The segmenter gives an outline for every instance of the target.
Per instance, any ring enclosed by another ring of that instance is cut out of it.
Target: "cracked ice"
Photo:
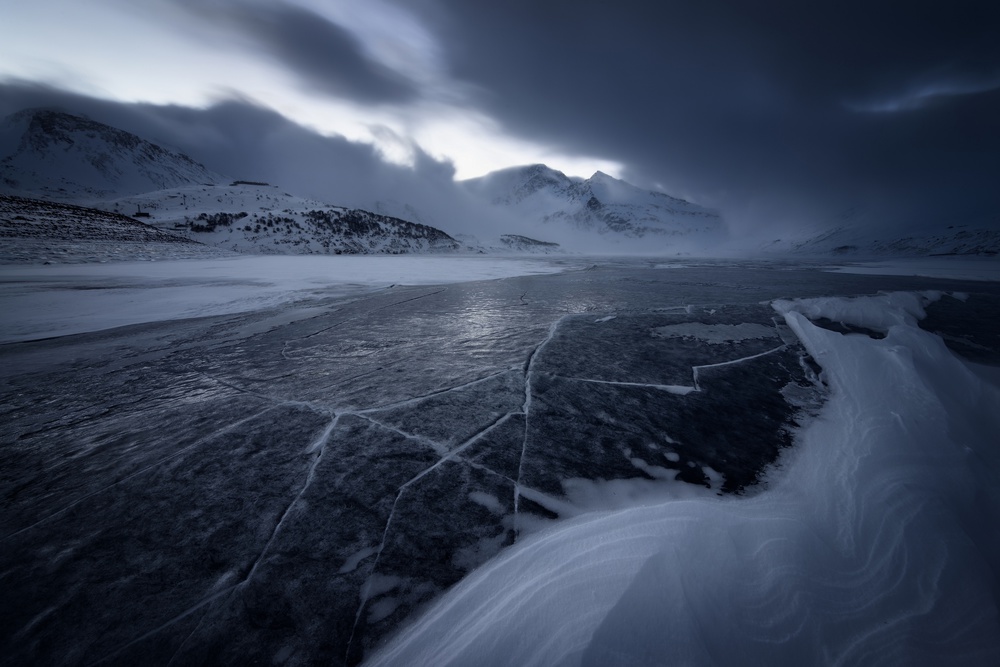
[[[481,587],[485,573],[571,525],[632,508],[665,503],[728,503],[743,518],[771,492],[757,483],[784,479],[783,455],[827,401],[829,353],[794,312],[851,319],[830,303],[787,306],[780,318],[766,302],[790,293],[811,296],[897,286],[915,290],[927,281],[784,272],[678,269],[670,272],[616,267],[596,271],[434,287],[397,288],[348,299],[336,296],[304,318],[266,310],[4,346],[3,423],[0,582],[17,605],[0,608],[4,655],[17,662],[243,663],[251,656],[300,663],[356,664],[428,604],[466,578]],[[978,355],[995,350],[988,338],[950,329],[942,332]],[[904,315],[882,322],[866,308],[864,327],[911,326]],[[942,298],[942,308],[981,307],[992,297],[978,293],[967,303]],[[599,647],[606,631],[592,627],[588,646]],[[477,641],[492,628],[477,627],[462,636]],[[603,611],[610,629],[619,617]]]

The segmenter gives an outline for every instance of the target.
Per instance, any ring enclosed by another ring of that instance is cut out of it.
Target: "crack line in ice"
[[[163,629],[168,625],[188,615],[205,603],[226,592],[233,592],[245,585],[251,580],[256,570],[265,557],[293,508],[303,496],[315,478],[316,470],[325,452],[326,445],[339,420],[339,415],[335,415],[320,435],[306,448],[306,452],[311,454],[319,450],[308,470],[305,481],[299,491],[286,507],[264,546],[248,572],[240,581],[209,597],[180,615],[117,650],[102,660],[106,660],[130,645]],[[204,616],[174,652],[166,667],[172,664],[188,642],[196,633],[204,620]]]
[[[554,374],[550,374],[551,377],[557,378],[569,381],[609,385],[616,386],[624,386],[650,388],[665,391],[669,393],[680,395],[686,395],[695,391],[700,391],[696,387],[680,385],[668,385],[648,383],[642,383],[618,381],[611,381],[583,378],[565,376]]]
[[[299,491],[285,509],[259,555],[242,581],[236,585],[241,586],[250,581],[259,565],[263,560],[270,547],[276,538],[289,514],[308,489],[315,478],[316,470],[322,459],[327,444],[339,420],[340,415],[336,415],[316,440],[312,442],[306,450],[309,454],[316,453],[308,470],[305,481]]]
[[[524,368],[524,385],[525,397],[521,412],[524,416],[524,433],[518,469],[518,476],[515,483],[514,496],[515,538],[518,532],[517,525],[521,481],[523,474],[523,466],[529,438],[529,422],[532,399],[531,376],[534,364],[540,352],[553,338],[560,324],[571,315],[567,314],[554,321],[550,327],[546,338],[536,346],[529,356]]]
[[[515,369],[506,369],[469,382],[435,391],[419,396],[397,402],[356,411],[353,413],[358,415],[387,410],[412,405],[421,401],[444,394],[461,390],[479,384],[511,372]]]
[[[405,303],[428,297],[447,291],[447,288],[443,288],[436,291],[414,297],[389,304],[376,308],[368,312],[375,312]]]
[[[70,408],[63,414],[63,418],[71,418],[71,421],[56,421],[38,429],[18,434],[17,440],[25,439],[56,430],[67,430],[79,425],[104,418],[121,410],[147,401],[151,395],[155,397],[151,400],[173,401],[168,395],[160,399],[155,398],[156,393],[163,391],[164,387],[157,387],[132,396],[130,401],[115,403],[105,407],[95,414],[86,414],[88,409],[92,409],[89,405],[74,410]],[[5,416],[14,414],[18,412],[31,410],[34,406],[30,404],[24,406],[16,407],[8,411]],[[73,415],[82,415],[74,418]]]
[[[290,344],[296,342],[305,340],[338,327],[342,325],[368,316],[372,313],[388,308],[435,295],[447,290],[445,289],[439,289],[439,290],[382,306],[366,312],[345,319],[324,328],[302,337],[290,339],[284,342],[280,354],[285,360],[295,360],[301,358],[297,356],[291,356],[287,349]],[[340,309],[336,309],[329,315],[340,311]]]
[[[188,366],[191,371],[197,375],[238,392],[247,394],[255,397],[274,402],[283,402],[280,398],[255,392],[236,385],[230,382]]]
[[[693,379],[696,391],[702,391],[699,382],[699,369],[713,368],[736,364],[758,358],[778,352],[788,348],[784,343],[772,349],[760,353],[737,359],[713,364],[706,364],[692,367]]]
[[[506,413],[473,435],[452,451],[441,458],[435,463],[421,471],[398,488],[397,493],[392,505],[384,528],[382,537],[369,573],[369,578],[375,574],[386,543],[388,534],[396,508],[406,489],[448,461],[456,458],[459,454],[517,413]],[[361,598],[345,653],[345,660],[348,659],[358,624],[367,602],[367,581],[361,590]]]
[[[13,532],[0,539],[3,542],[50,520],[92,497],[108,490],[123,482],[142,474],[194,448],[203,444],[208,441],[263,415],[282,404],[270,406],[260,411],[217,430],[203,437],[173,453],[161,459],[106,486],[89,493],[31,524]]]
[[[155,635],[165,629],[189,616],[201,608],[218,598],[232,591],[239,584],[234,584],[207,596],[182,612],[136,638],[122,645],[106,655],[89,664],[94,665],[103,663],[108,661],[126,649]],[[176,654],[171,659],[171,663],[176,655]]]
[[[420,435],[405,432],[398,428],[375,419],[367,415],[354,412],[344,412],[343,415],[348,415],[355,416],[369,422],[374,425],[393,432],[409,440],[415,440],[429,447],[442,456],[447,453],[447,446],[443,444]]]
[[[513,485],[517,485],[517,481],[482,464],[461,456],[456,456],[453,460],[469,466],[475,469],[497,477],[510,483]]]

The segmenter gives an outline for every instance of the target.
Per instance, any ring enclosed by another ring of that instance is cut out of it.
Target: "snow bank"
[[[523,540],[460,583],[368,661],[370,665],[941,664],[1000,664],[1000,533],[1000,389],[976,376],[935,337],[914,325],[932,295],[895,294],[868,298],[779,302],[774,304],[824,370],[832,394],[820,417],[805,429],[768,490],[750,498],[701,498],[671,501],[576,517]],[[885,339],[834,332],[814,326],[805,315],[886,331]]]
[[[0,265],[0,343],[27,340],[99,330],[131,324],[250,311],[294,301],[344,295],[392,285],[439,284],[558,272],[570,267],[550,260],[435,256],[238,256],[214,259],[65,265]]]

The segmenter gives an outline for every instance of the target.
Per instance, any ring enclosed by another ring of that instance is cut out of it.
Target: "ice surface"
[[[946,257],[899,258],[874,262],[859,262],[830,268],[829,270],[848,273],[868,275],[889,275],[920,276],[969,280],[1000,281],[1000,260],[994,256],[955,256]]]
[[[719,344],[740,341],[757,338],[776,338],[775,328],[751,323],[702,325],[700,324],[684,323],[654,328],[651,333],[655,337],[665,338],[674,336],[696,338],[712,344]]]
[[[981,381],[934,336],[915,326],[926,302],[938,295],[892,294],[870,298],[781,301],[776,306],[822,368],[833,393],[820,418],[804,430],[781,475],[766,492],[747,499],[709,497],[639,505],[613,512],[583,515],[525,539],[460,583],[366,664],[588,665],[683,664],[993,664],[1000,660],[1000,543],[994,527],[1000,524],[1000,389]],[[806,316],[838,319],[857,326],[885,325],[886,339],[838,334],[811,324]]]
[[[788,298],[875,293],[879,290],[965,292],[965,302],[945,296],[928,305],[918,296],[857,301],[844,312],[903,311],[884,321],[886,339],[817,330],[863,351],[857,361],[874,372],[890,353],[901,360],[864,399],[890,401],[903,421],[865,422],[867,412],[829,412],[825,442],[861,448],[905,421],[924,388],[885,391],[885,383],[936,367],[907,352],[912,341],[941,340],[916,329],[906,303],[925,311],[934,328],[993,351],[1000,348],[989,325],[1000,295],[988,285],[908,278],[878,278],[771,267],[701,266],[662,272],[641,261],[589,262],[587,270],[497,280],[368,290],[206,318],[165,321],[0,346],[0,655],[16,664],[164,664],[213,663],[354,664],[456,583],[497,566],[512,543],[542,543],[552,532],[640,507],[703,508],[667,551],[714,547],[693,562],[720,568],[703,581],[684,568],[685,597],[676,604],[698,612],[691,599],[725,608],[728,591],[780,580],[768,563],[798,564],[788,550],[823,564],[843,565],[807,540],[814,538],[841,555],[841,538],[798,520],[806,512],[828,516],[813,490],[854,484],[833,465],[788,487],[808,494],[793,506],[766,504],[801,470],[791,435],[823,406],[832,371],[817,367],[790,326],[767,302],[783,297],[804,313],[811,304]],[[623,520],[577,550],[558,566],[571,573],[620,538],[620,561],[574,583],[627,608],[658,591],[635,576],[644,553],[661,553],[640,525]],[[651,330],[680,325],[711,331],[751,325],[762,336],[714,342],[691,336],[652,337]],[[576,614],[596,613],[608,623],[587,640],[597,650],[627,636],[606,609],[589,603],[558,612],[573,626]],[[854,561],[848,576],[834,566],[821,598],[849,608],[854,599],[839,588],[867,571]],[[958,415],[976,386],[949,374],[950,409]],[[917,480],[908,461],[890,461],[887,488]],[[974,445],[980,422],[959,419],[943,433]],[[907,554],[915,569],[896,568],[901,590],[920,584],[922,556]],[[942,435],[936,411],[918,403],[930,426],[918,423],[918,437]],[[925,545],[964,554],[953,527]],[[808,620],[815,612],[805,598],[786,605],[793,617]],[[574,630],[538,623],[553,641],[572,641]],[[933,646],[965,648],[961,626],[954,642],[926,634]],[[892,549],[869,551],[870,561],[898,564]],[[725,559],[745,564],[745,576],[726,579]],[[782,536],[758,552],[744,550],[763,535]],[[891,515],[888,526],[924,530],[931,524],[906,523]],[[951,500],[921,505],[933,520]],[[785,539],[787,526],[798,526],[806,542]],[[894,505],[858,496],[855,504],[879,508]],[[790,568],[788,591],[799,591],[800,576]],[[608,577],[624,583],[614,593],[600,584]],[[516,578],[499,599],[529,583]],[[980,420],[1000,412],[979,406]],[[748,618],[778,623],[763,612]],[[831,300],[816,313],[833,313]],[[669,520],[657,513],[650,527]]]
[[[41,266],[21,265],[0,265],[0,308],[5,314],[0,324],[0,343],[93,331],[130,324],[243,312],[321,297],[342,296],[394,285],[436,284],[563,271],[567,264],[527,259],[405,256],[401,257],[237,256],[212,259]]]

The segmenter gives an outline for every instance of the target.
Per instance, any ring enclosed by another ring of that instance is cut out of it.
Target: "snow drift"
[[[819,418],[806,427],[767,490],[751,498],[701,498],[670,501],[581,516],[525,539],[460,583],[368,661],[373,665],[931,664],[1000,664],[1000,538],[994,529],[1000,522],[1000,390],[947,350],[941,339],[916,327],[926,302],[941,295],[900,293],[855,299],[828,298],[774,303],[822,369],[832,395]],[[881,339],[829,331],[809,321],[823,317],[887,334]]]

